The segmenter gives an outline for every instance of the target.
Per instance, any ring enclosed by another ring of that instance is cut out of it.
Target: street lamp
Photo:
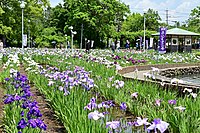
[[[73,31],[73,26],[70,26],[69,29],[71,30],[71,34],[72,38],[71,43],[72,55],[73,53],[73,38],[76,33],[77,35],[77,32],[75,31]]]
[[[65,34],[66,42],[66,47],[65,48],[67,52],[68,43],[67,42],[67,34]]]
[[[30,49],[30,20],[28,20],[28,46]]]
[[[145,43],[145,27],[146,29],[145,24],[145,20],[146,22],[145,14],[147,13],[144,13],[144,41],[143,39],[144,51],[145,51],[146,44]]]
[[[20,6],[22,10],[22,49],[24,49],[24,44],[23,46],[24,41],[23,36],[24,32],[23,34],[24,30],[24,26],[23,17],[23,12],[25,7],[25,3],[24,0],[22,0]]]

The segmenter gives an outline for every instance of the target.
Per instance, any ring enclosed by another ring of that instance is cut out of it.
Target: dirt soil
[[[30,89],[33,95],[33,99],[37,101],[38,103],[39,108],[43,116],[42,117],[42,118],[44,122],[47,126],[47,130],[43,133],[66,133],[66,131],[63,125],[57,118],[55,115],[55,114],[51,108],[50,109],[49,104],[45,99],[45,98],[39,91],[36,87],[32,86],[31,87]],[[20,74],[25,75],[27,75],[23,66],[22,64],[20,67]]]

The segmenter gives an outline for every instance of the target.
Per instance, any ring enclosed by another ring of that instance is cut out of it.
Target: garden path
[[[39,108],[42,114],[42,118],[44,122],[47,126],[47,131],[46,129],[45,133],[64,133],[66,132],[64,127],[62,123],[58,121],[58,120],[55,115],[55,114],[52,109],[51,110],[47,101],[46,101],[44,97],[37,89],[37,88],[32,85],[31,84],[31,88],[30,89],[33,95],[33,99],[37,101],[38,103]],[[23,65],[21,65],[20,68],[20,74],[28,76],[27,75],[26,73]]]
[[[2,83],[0,83],[0,132],[2,133],[3,131],[3,110],[4,104],[3,100],[4,94],[4,90],[2,86]],[[1,66],[0,70],[0,74],[3,70],[3,69]]]

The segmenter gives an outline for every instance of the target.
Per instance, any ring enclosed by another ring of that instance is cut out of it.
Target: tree
[[[160,23],[159,22],[161,19],[157,11],[155,11],[152,9],[148,9],[147,13],[144,14],[144,16],[146,20],[146,24],[144,25],[146,25],[146,29],[149,30],[153,31],[157,31],[159,27]]]
[[[63,16],[62,21],[62,23],[64,19],[65,24],[64,31],[65,33],[70,34],[70,30],[67,28],[72,25],[74,28],[78,33],[75,39],[80,38],[81,25],[83,24],[84,26],[84,37],[89,39],[91,40],[95,40],[95,44],[96,44],[101,47],[104,47],[101,44],[100,40],[104,40],[105,37],[109,37],[112,36],[113,32],[110,32],[110,28],[111,30],[117,32],[116,27],[120,28],[120,24],[122,23],[124,15],[125,16],[129,11],[129,7],[117,0],[69,0],[65,0],[63,7],[66,11],[62,11],[60,15]]]
[[[123,23],[122,27],[123,31],[135,32],[138,31],[145,29],[143,28],[144,22],[144,16],[145,18],[145,24],[146,30],[157,31],[157,28],[158,30],[160,24],[159,23],[158,21],[161,20],[160,15],[159,17],[158,12],[157,12],[152,9],[150,9],[146,12],[148,13],[143,14],[143,17],[141,14],[137,13],[133,13],[132,15],[128,16],[124,23]]]
[[[161,19],[157,12],[152,10],[153,9],[149,9],[146,13],[142,15],[138,13],[134,13],[128,16],[127,18],[122,25],[122,29],[121,36],[122,37],[129,40],[134,42],[137,39],[141,36],[144,36],[144,17],[145,19],[145,27],[146,39],[151,37],[151,34],[155,33],[158,29],[160,24],[159,21]]]
[[[63,34],[59,33],[61,34],[57,33],[56,29],[57,30],[55,27],[47,27],[49,28],[44,28],[40,33],[38,37],[36,39],[36,47],[50,47],[48,48],[56,47],[52,45],[52,42],[55,41],[57,45],[58,44],[59,44],[65,41],[65,37],[61,35]]]
[[[6,14],[4,13],[2,16],[3,20],[2,21],[3,25],[11,28],[12,30],[7,36],[7,41],[10,45],[11,46],[21,46],[21,28],[22,22],[21,18],[22,10],[20,7],[21,0],[2,0],[1,3],[1,7]],[[28,26],[30,26],[31,34],[32,37],[36,38],[39,32],[40,31],[41,31],[43,27],[44,15],[44,11],[45,7],[49,6],[49,4],[48,0],[40,0],[40,2],[37,1],[39,0],[25,0],[24,17],[24,34],[28,33]],[[28,23],[28,20],[30,20],[30,23]]]
[[[137,13],[133,13],[133,14],[127,17],[127,18],[122,25],[122,31],[136,32],[142,30],[143,30],[143,16],[141,14]]]
[[[190,14],[190,17],[188,21],[188,29],[192,31],[200,33],[200,6],[198,6],[192,10]]]
[[[3,10],[0,6],[0,34],[6,36],[11,32],[11,27],[6,27],[8,26],[3,25],[3,20],[2,22],[3,18],[3,14],[6,12],[4,11]]]

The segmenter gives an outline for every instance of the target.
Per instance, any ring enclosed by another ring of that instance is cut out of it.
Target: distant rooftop
[[[167,30],[166,34],[169,35],[175,35],[188,36],[200,36],[200,34],[189,31],[182,29],[178,28],[175,28]],[[158,33],[152,34],[154,36],[159,36],[160,35],[159,31]]]

